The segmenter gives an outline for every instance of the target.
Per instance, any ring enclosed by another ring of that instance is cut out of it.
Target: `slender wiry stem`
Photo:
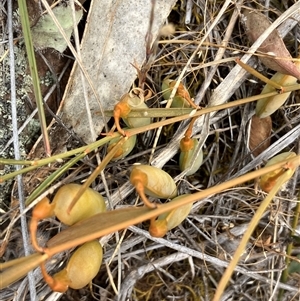
[[[13,135],[14,155],[16,160],[20,160],[20,150],[18,133],[17,112],[16,90],[15,73],[15,66],[14,49],[13,36],[12,13],[12,1],[10,0],[8,2],[8,17],[7,19],[9,35],[10,72],[11,86],[11,103],[12,119]],[[18,175],[17,180],[19,203],[20,210],[21,216],[21,228],[25,255],[30,255],[30,241],[28,233],[27,220],[26,215],[22,214],[25,208],[25,203],[23,186],[22,175]],[[36,300],[37,296],[36,294],[35,281],[32,271],[28,273],[28,278],[31,300]],[[19,171],[21,168],[20,164],[15,166],[16,171]]]

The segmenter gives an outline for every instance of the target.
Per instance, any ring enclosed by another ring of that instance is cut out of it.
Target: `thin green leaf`
[[[42,95],[41,93],[40,84],[35,57],[29,21],[26,0],[18,0],[20,15],[24,38],[27,54],[33,85],[34,92],[35,98],[37,105],[38,110],[38,114],[41,126],[45,150],[47,156],[50,156],[51,152],[48,135],[47,128],[46,120],[44,112]]]

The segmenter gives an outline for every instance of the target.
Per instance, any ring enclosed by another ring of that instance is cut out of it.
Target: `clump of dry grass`
[[[86,288],[78,291],[69,290],[61,299],[66,300],[78,299],[125,300],[211,300],[215,289],[252,216],[265,194],[257,189],[254,183],[246,183],[218,195],[201,200],[194,205],[190,215],[179,227],[171,231],[163,238],[154,238],[149,235],[146,224],[131,227],[124,232],[101,239],[105,247],[104,264],[90,289]],[[160,86],[165,77],[178,78],[186,67],[182,81],[200,106],[214,105],[213,94],[235,66],[234,57],[247,51],[250,46],[233,6],[228,7],[217,24],[197,50],[198,45],[221,8],[223,1],[194,3],[189,11],[186,1],[176,4],[169,18],[175,25],[176,31],[173,37],[160,41],[156,58],[147,76],[147,85],[154,92],[154,96],[149,102],[150,107],[164,107]],[[277,285],[284,269],[284,254],[288,241],[293,210],[298,192],[300,176],[296,173],[285,189],[281,191],[261,220],[225,292],[223,300],[268,300],[277,296],[281,285]],[[264,163],[262,158],[253,159],[248,147],[248,122],[253,114],[255,105],[251,103],[216,113],[209,121],[209,134],[204,146],[204,162],[200,170],[195,175],[177,180],[177,184],[182,191],[192,193],[220,183],[260,166]],[[278,149],[299,151],[298,127],[300,119],[299,108],[299,92],[294,92],[287,104],[272,116],[273,127],[268,156],[278,153]],[[135,152],[128,158],[109,165],[105,172],[111,194],[115,197],[128,188],[128,167],[135,162],[148,163],[155,133],[151,132],[140,136]],[[176,143],[183,134],[186,123],[166,127],[159,139],[153,160],[164,166],[165,170],[175,178],[179,173]],[[240,82],[228,98],[232,100],[248,97],[260,93],[263,84],[250,76],[247,80],[241,76]],[[2,291],[2,300],[29,300],[26,278]],[[5,260],[23,255],[18,228],[19,224],[13,228],[4,256]],[[49,289],[44,283],[38,268],[34,273],[38,298],[57,301],[60,296]],[[299,278],[298,274],[288,279],[282,301],[300,297],[296,289]],[[40,225],[40,239],[44,240],[57,231],[58,223],[51,219]],[[95,160],[91,157],[89,162],[82,162],[77,167],[78,179],[86,177],[86,173],[96,165]],[[293,44],[299,33],[290,30],[285,37],[286,44],[293,57],[297,55]],[[59,269],[58,266],[70,253],[57,255],[48,265],[51,273]],[[271,1],[268,13],[273,20],[284,11],[285,7],[277,7],[275,1]],[[261,72],[270,78],[271,72],[254,59],[250,62]],[[126,197],[126,204],[135,204],[135,192]],[[203,122],[194,127],[194,135],[201,135]],[[242,4],[261,10],[265,9],[258,4],[251,2]],[[98,180],[94,188],[105,194],[102,183]],[[190,24],[184,24],[185,18],[190,18]],[[165,153],[173,154],[167,160]],[[120,289],[116,298],[118,283]],[[298,255],[297,247],[293,255]]]

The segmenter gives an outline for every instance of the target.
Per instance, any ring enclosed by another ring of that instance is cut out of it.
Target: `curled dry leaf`
[[[263,118],[270,115],[276,111],[279,107],[281,107],[288,98],[290,96],[291,92],[286,92],[288,93],[284,93],[269,97],[261,99],[257,101],[256,110],[256,115],[260,117],[261,118]],[[277,72],[277,73],[270,79],[283,87],[285,87],[296,84],[297,83],[297,79],[293,76]],[[276,90],[274,87],[267,83],[261,93],[262,94],[273,92]],[[300,62],[296,61],[295,65],[298,70],[300,70]]]
[[[268,54],[272,53],[275,57],[265,56],[267,57],[259,56],[259,57],[263,64],[269,68],[283,74],[288,74],[300,79],[300,72],[292,61],[292,58],[277,30],[275,29],[265,40],[258,49],[260,52]],[[244,16],[243,20],[246,28],[246,33],[251,43],[254,43],[261,35],[271,24],[266,16],[256,11],[244,10],[242,14]]]
[[[254,115],[251,120],[249,139],[249,147],[255,157],[257,156],[270,146],[270,138],[272,127],[272,120],[270,116],[269,116],[265,118],[259,118],[258,116]]]

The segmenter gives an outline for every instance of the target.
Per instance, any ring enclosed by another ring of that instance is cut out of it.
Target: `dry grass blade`
[[[246,232],[245,232],[239,245],[235,252],[233,257],[230,263],[222,277],[218,285],[216,292],[214,296],[213,301],[219,301],[228,282],[237,264],[245,250],[248,241],[264,212],[267,208],[272,200],[285,182],[291,179],[296,169],[300,165],[300,160],[292,162],[294,163],[287,164],[286,168],[282,168],[277,171],[274,171],[278,177],[276,179],[274,184],[269,191],[269,193],[259,206],[250,222]],[[297,155],[294,153],[289,153],[288,156],[290,157],[294,157]],[[281,156],[279,155],[277,160],[281,160]],[[284,155],[287,157],[287,154]]]
[[[48,255],[35,253],[26,257],[14,260],[14,261],[9,262],[6,264],[1,264],[0,269],[0,278],[1,276],[0,288],[2,289],[14,282],[18,280],[28,274],[33,269],[37,267],[48,258]]]
[[[300,29],[294,25],[300,20],[300,1],[281,3],[271,0],[268,9],[253,1],[225,1],[125,0],[112,2],[101,0],[92,3],[79,26],[79,39],[74,35],[69,44],[77,44],[78,53],[71,47],[80,66],[75,67],[63,101],[53,108],[49,119],[56,116],[49,127],[50,139],[54,155],[46,159],[42,144],[38,142],[32,149],[20,148],[21,160],[12,161],[12,149],[0,158],[0,185],[22,173],[26,199],[34,200],[21,215],[13,201],[0,199],[1,220],[4,230],[0,237],[2,260],[0,278],[9,275],[9,282],[20,279],[1,291],[2,301],[34,300],[28,290],[27,271],[46,259],[45,268],[51,277],[66,266],[76,247],[95,238],[103,245],[103,264],[91,284],[79,290],[68,289],[64,295],[51,293],[42,276],[40,268],[33,270],[37,299],[58,300],[161,300],[175,299],[182,300],[213,300],[213,296],[226,268],[238,262],[220,300],[274,300],[280,288],[284,300],[299,299],[298,276],[290,273],[283,284],[280,279],[288,253],[293,261],[293,252],[285,251],[290,235],[290,228],[296,229],[296,224],[290,221],[299,193],[300,172],[295,172],[291,180],[287,182],[268,207],[264,190],[269,191],[277,180],[291,171],[290,164],[299,164],[300,109],[299,104],[300,84],[280,82],[262,94],[265,79],[271,79],[273,72],[261,63],[257,69],[258,56],[262,56],[260,47],[276,28],[291,57],[297,57],[295,42]],[[67,199],[73,202],[89,187],[103,196],[108,211],[70,226],[64,225],[59,218],[49,217],[38,221],[36,243],[46,255],[36,254],[25,260],[22,242],[20,217],[32,217],[31,208],[44,197],[56,201],[60,187],[72,183],[81,185],[74,198],[69,193]],[[141,98],[148,98],[141,109],[130,108],[127,117],[138,123],[136,128],[123,129],[126,125],[120,114],[119,135],[112,120],[114,104],[131,90],[138,91]],[[242,23],[241,9],[247,7],[252,11],[267,11],[270,20],[251,47]],[[194,116],[196,121],[188,130],[186,141],[194,139],[193,154],[187,157],[190,166],[194,165],[197,155],[203,153],[202,166],[192,174],[180,171],[179,143]],[[254,116],[257,99],[284,97],[278,91],[290,93],[284,104],[276,107],[271,118],[261,119]],[[194,100],[202,109],[165,109],[171,94],[165,100],[161,86],[165,78],[177,80],[172,82],[170,92],[182,104],[182,98]],[[5,57],[0,75],[0,95],[7,93],[0,102],[0,112],[10,103],[11,91],[4,91],[10,84],[7,80],[9,58]],[[137,191],[130,182],[130,173],[135,162],[148,166],[150,161],[153,168],[159,168],[159,173],[148,173],[151,181],[138,174],[135,180]],[[264,170],[261,166],[270,158],[283,151],[296,153],[297,157]],[[21,99],[31,102],[18,85],[26,77],[20,71],[14,76],[17,86],[16,107],[19,114]],[[176,30],[154,40],[162,22],[171,23]],[[3,176],[2,165],[14,164],[26,166],[19,171]],[[261,73],[260,78],[235,64],[237,58]],[[17,72],[21,61],[19,53],[23,46],[18,40],[14,46]],[[102,137],[100,132],[104,124],[115,131],[114,135]],[[57,87],[57,75],[62,71],[55,69],[49,73],[55,78],[50,89]],[[88,122],[83,96],[88,100],[92,119]],[[0,125],[0,138],[3,124],[9,124],[10,118],[4,112]],[[81,67],[94,88],[94,93],[87,81],[81,82]],[[0,28],[0,50],[8,50]],[[148,230],[153,224],[156,236],[164,235],[165,239],[152,237]],[[47,62],[55,67],[60,60],[68,59],[64,56]],[[244,253],[232,260],[235,250],[244,247]],[[164,195],[158,194],[171,182],[171,191]],[[55,102],[61,100],[63,93],[58,91],[52,97]],[[104,104],[103,119],[95,93]],[[263,173],[280,170],[262,178],[262,186],[257,185]],[[251,237],[245,245],[244,235],[254,228]],[[160,169],[169,175],[167,182],[163,183]],[[154,147],[154,142],[158,127],[162,130]],[[153,185],[161,188],[150,197]],[[150,208],[140,207],[143,203],[138,191]],[[17,192],[12,190],[12,199],[18,201]],[[19,36],[18,26],[14,26],[14,37]],[[141,126],[142,117],[148,119],[147,125]],[[135,145],[127,145],[131,138],[136,138]],[[17,14],[13,14],[13,24],[18,24]],[[41,70],[41,84],[47,80]],[[66,74],[64,80],[63,90],[70,74]],[[98,134],[97,141],[87,145],[83,142],[93,141]],[[54,52],[46,48],[41,55]],[[119,153],[121,144],[126,157]],[[38,7],[40,3],[33,1],[32,7]],[[86,33],[80,31],[86,22]],[[149,161],[152,149],[155,159]],[[78,48],[81,35],[84,43]],[[34,14],[40,16],[39,10],[34,10]],[[252,130],[248,125],[252,117]],[[31,26],[38,20],[34,17]],[[6,139],[0,146],[8,144]],[[23,258],[17,262],[10,260]]]

